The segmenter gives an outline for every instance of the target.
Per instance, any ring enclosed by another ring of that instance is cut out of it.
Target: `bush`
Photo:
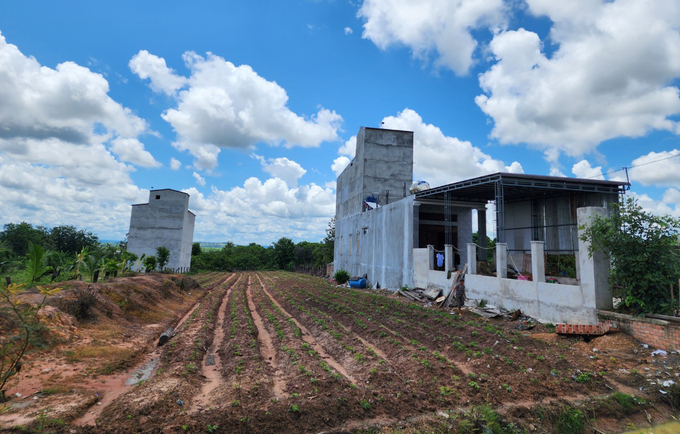
[[[556,415],[555,422],[555,432],[561,434],[577,434],[585,432],[585,418],[583,414],[580,410],[570,407],[568,407]]]
[[[582,240],[591,242],[590,251],[591,256],[598,249],[611,258],[611,268],[610,283],[615,297],[621,297],[627,309],[633,313],[643,313],[647,312],[672,314],[674,306],[670,297],[669,287],[677,282],[680,275],[680,257],[677,250],[677,235],[680,228],[680,220],[667,216],[658,216],[644,211],[635,200],[629,198],[624,204],[613,204],[615,209],[610,218],[596,217],[589,226],[583,228]]]
[[[60,302],[60,308],[67,313],[79,320],[86,320],[92,318],[93,314],[93,309],[97,304],[97,291],[89,285],[86,289],[80,288],[76,289],[72,292],[76,299],[70,300],[64,300]]]
[[[344,284],[348,282],[350,278],[350,277],[349,273],[345,270],[340,270],[336,271],[334,275],[334,280],[339,284]]]

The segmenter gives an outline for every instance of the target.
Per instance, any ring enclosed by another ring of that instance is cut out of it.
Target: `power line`
[[[680,157],[680,153],[666,157],[656,160],[629,166],[625,166],[620,169],[610,171],[602,174],[584,178],[582,179],[590,179],[602,177],[615,173],[623,171],[634,168],[645,166],[651,164],[656,163],[674,158]]]

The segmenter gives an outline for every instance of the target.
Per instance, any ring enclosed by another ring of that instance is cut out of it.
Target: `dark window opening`
[[[156,200],[160,199],[160,195],[156,195],[155,198],[156,199],[158,199]]]

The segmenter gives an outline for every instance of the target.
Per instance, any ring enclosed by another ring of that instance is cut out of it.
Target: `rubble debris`
[[[555,325],[555,330],[557,334],[584,335],[601,336],[611,331],[614,332],[619,331],[618,327],[610,321],[596,324],[567,324],[561,323]]]
[[[667,352],[663,350],[659,349],[657,349],[651,353],[653,357],[654,356],[658,356],[656,355],[665,356],[663,357],[667,356]]]

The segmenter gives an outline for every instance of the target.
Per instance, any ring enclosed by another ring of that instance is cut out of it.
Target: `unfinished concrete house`
[[[451,286],[450,270],[457,270],[468,264],[467,296],[510,309],[520,309],[525,313],[546,321],[595,324],[597,309],[611,309],[612,299],[607,282],[609,263],[600,255],[588,256],[588,245],[579,240],[579,225],[586,224],[593,215],[608,213],[612,203],[617,203],[629,184],[624,182],[498,173],[411,193],[409,187],[413,180],[413,132],[362,127],[357,136],[356,157],[337,179],[334,268],[347,270],[351,275],[367,275],[370,284],[395,289],[402,287],[440,288],[447,294]],[[496,241],[494,252],[495,275],[478,275],[478,261],[485,261],[488,253],[486,244],[487,206],[493,204]],[[473,219],[477,220],[479,244],[473,244]],[[551,276],[546,276],[546,262],[550,265]],[[508,279],[508,267],[513,277]]]
[[[163,246],[170,251],[169,261],[166,268],[182,272],[190,270],[195,216],[189,209],[189,194],[171,189],[161,189],[159,190],[150,190],[149,203],[132,205],[130,225],[127,250],[141,257],[143,253],[147,256],[156,255],[156,248]]]

